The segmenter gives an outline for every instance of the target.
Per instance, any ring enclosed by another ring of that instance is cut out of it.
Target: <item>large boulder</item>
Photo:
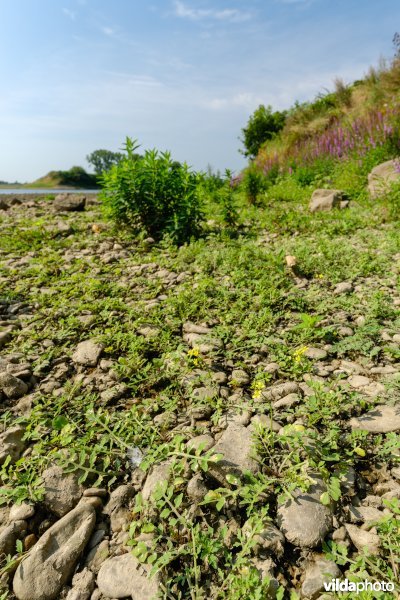
[[[373,168],[368,177],[368,190],[371,197],[375,198],[385,194],[393,183],[400,182],[400,159],[393,159],[385,162]]]
[[[309,207],[310,212],[324,212],[329,211],[336,207],[340,208],[342,205],[341,203],[345,201],[344,196],[344,192],[339,190],[331,189],[318,189],[313,192],[310,202]]]
[[[46,531],[23,561],[19,565],[14,577],[13,584],[14,593],[18,600],[56,600],[64,584],[69,580],[82,553],[92,534],[96,520],[95,508],[87,504],[80,504]]]

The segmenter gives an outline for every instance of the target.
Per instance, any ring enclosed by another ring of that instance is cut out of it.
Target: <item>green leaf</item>
[[[69,423],[68,419],[64,416],[62,415],[58,415],[60,416],[55,417],[52,422],[52,428],[58,431],[60,431]]]

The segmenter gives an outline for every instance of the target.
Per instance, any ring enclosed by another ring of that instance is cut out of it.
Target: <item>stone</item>
[[[94,529],[96,518],[94,509],[87,505],[80,505],[59,520],[45,532],[18,567],[13,580],[13,589],[18,600],[56,600],[62,588],[69,579]]]
[[[311,213],[318,212],[324,212],[329,211],[336,207],[340,208],[340,204],[343,199],[344,194],[341,190],[327,189],[316,189],[313,193],[310,200],[309,209]]]
[[[267,400],[271,401],[278,400],[290,394],[294,393],[298,394],[302,392],[297,382],[286,382],[284,383],[275,385],[266,389],[262,391],[260,396],[262,400]]]
[[[358,551],[364,553],[365,550],[371,554],[375,555],[379,554],[380,544],[380,539],[378,535],[372,531],[366,531],[354,525],[345,523],[345,526],[347,533],[355,547],[356,547]]]
[[[56,212],[71,212],[82,211],[85,209],[86,199],[84,196],[78,196],[70,194],[58,194],[55,198],[53,202],[53,207]]]
[[[16,543],[18,539],[21,539],[22,535],[27,529],[27,524],[25,520],[21,520],[13,522],[0,532],[0,555],[3,556],[10,555],[14,555],[16,551]]]
[[[234,422],[229,424],[219,440],[213,448],[214,454],[222,454],[223,458],[219,461],[215,463],[209,463],[209,473],[221,483],[225,483],[225,477],[229,474],[240,476],[246,471],[256,473],[259,469],[259,464],[253,456],[253,445],[252,432],[251,428],[245,427]]]
[[[0,331],[0,349],[3,347],[11,340],[12,336],[11,330],[7,329],[6,330]]]
[[[393,159],[380,164],[372,169],[368,176],[368,190],[371,197],[375,198],[385,194],[390,189],[390,185],[400,181],[400,176],[399,159]]]
[[[147,477],[144,485],[142,491],[142,496],[144,500],[148,500],[156,489],[158,485],[168,481],[170,476],[170,473],[172,462],[171,460],[167,460],[157,465],[154,465],[151,470]]]
[[[326,487],[321,480],[315,479],[307,492],[297,490],[292,493],[293,499],[289,499],[277,509],[277,522],[286,539],[295,546],[301,547],[312,548],[318,546],[323,540],[326,535],[332,528],[332,508],[321,504],[320,499],[321,494],[326,492]]]
[[[333,292],[336,295],[338,295],[350,293],[353,291],[353,286],[351,282],[341,282],[336,285]]]
[[[349,506],[349,518],[352,523],[357,523],[361,522],[370,525],[374,524],[383,518],[384,514],[376,508],[369,506]]]
[[[289,408],[299,403],[301,399],[299,395],[295,393],[291,393],[278,400],[274,401],[272,405],[274,409],[285,408]]]
[[[201,473],[196,473],[189,481],[187,487],[187,493],[189,497],[192,501],[196,503],[201,502],[207,493],[208,489],[205,484]]]
[[[131,553],[127,553],[120,556],[113,557],[106,560],[102,565],[98,574],[97,581],[98,588],[104,596],[115,599],[131,597],[134,600],[155,600],[160,590],[160,582],[158,576],[156,575],[150,579],[148,576],[150,570],[149,566],[141,564]]]
[[[400,430],[400,405],[393,406],[387,405],[378,405],[368,412],[361,416],[350,420],[351,429],[361,429],[373,433],[385,433],[394,432]]]
[[[310,600],[316,600],[324,589],[324,583],[329,583],[332,579],[341,578],[341,571],[335,563],[322,557],[316,557],[312,563],[305,570],[303,583],[301,588],[302,596]]]
[[[0,198],[0,210],[7,210],[9,207],[8,203],[2,198]]]
[[[209,450],[214,446],[215,442],[214,438],[208,434],[203,434],[190,439],[186,444],[187,448],[191,450],[197,451],[201,446],[203,452],[207,452]]]
[[[42,477],[44,489],[45,490],[43,502],[44,506],[50,511],[59,517],[62,517],[75,507],[81,498],[83,492],[83,488],[78,482],[78,475],[75,473],[64,473],[62,468],[58,466],[51,466],[43,472]]]
[[[253,538],[254,545],[252,545],[252,552],[258,555],[262,553],[272,554],[279,558],[283,557],[284,549],[285,539],[280,530],[275,527],[272,523],[267,521],[264,525],[261,531],[254,535]],[[245,537],[248,538],[252,527],[251,523],[247,522],[243,525],[242,531]]]
[[[72,356],[72,360],[76,363],[86,366],[96,366],[102,352],[104,348],[102,344],[97,343],[91,340],[86,340],[78,344]]]
[[[147,339],[152,339],[157,338],[160,334],[160,330],[158,327],[152,326],[145,326],[138,329],[138,333]]]
[[[279,586],[279,582],[275,579],[274,574],[275,564],[271,558],[260,558],[258,557],[250,561],[250,563],[258,572],[261,581],[269,580],[268,588],[264,591],[263,589],[263,600],[275,600],[276,596]]]
[[[35,507],[30,504],[24,502],[18,505],[16,504],[12,506],[9,515],[10,522],[11,521],[28,520],[34,516],[35,512]]]
[[[89,569],[85,568],[83,570],[75,574],[72,580],[72,589],[68,592],[66,600],[89,600],[93,591],[94,591],[96,578],[94,573],[92,573]]]
[[[327,351],[323,349],[319,348],[308,347],[304,353],[304,356],[310,359],[315,360],[325,360],[327,357]]]
[[[17,425],[8,429],[0,435],[0,465],[2,465],[9,456],[14,464],[20,457],[25,449],[26,443],[23,439],[25,432],[24,427]]]
[[[96,574],[99,572],[100,568],[103,563],[110,555],[110,544],[108,540],[102,540],[99,544],[92,548],[85,556],[85,564],[92,572]]]
[[[348,378],[348,382],[350,386],[356,389],[359,389],[370,384],[370,379],[367,377],[360,375],[355,375]]]
[[[125,484],[119,486],[111,493],[104,512],[109,515],[114,511],[122,507],[127,506],[135,494],[135,489],[130,485]]]
[[[0,375],[0,389],[8,399],[17,399],[21,397],[28,392],[28,385],[23,381],[9,372],[2,372]]]
[[[250,378],[247,372],[241,369],[237,369],[232,371],[231,378],[231,382],[240,387],[240,386],[244,386],[249,384],[250,382]]]

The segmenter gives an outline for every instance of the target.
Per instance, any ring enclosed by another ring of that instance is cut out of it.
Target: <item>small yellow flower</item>
[[[303,346],[294,351],[293,355],[294,359],[294,362],[299,363],[301,360],[303,356],[308,349],[308,347],[307,346]]]
[[[199,348],[196,347],[191,349],[188,352],[188,356],[192,358],[196,358],[199,357],[200,353]]]
[[[324,279],[324,275],[320,273],[321,274],[316,274],[315,277],[315,279],[320,279],[320,280]]]
[[[253,381],[252,387],[253,391],[252,398],[256,400],[261,398],[262,391],[265,387],[265,383],[259,380],[254,382]]]

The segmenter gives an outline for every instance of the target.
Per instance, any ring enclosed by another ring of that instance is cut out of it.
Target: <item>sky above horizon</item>
[[[296,101],[310,100],[320,92],[332,89],[335,77],[340,77],[347,83],[362,76],[383,57],[393,56],[392,37],[400,27],[400,3],[395,0],[200,0],[44,0],[0,0],[0,73],[3,89],[0,95],[0,181],[33,181],[51,170],[66,169],[79,164],[90,171],[85,156],[96,149],[120,150],[127,136],[137,139],[142,149],[155,148],[171,151],[174,159],[187,162],[197,169],[213,168],[238,170],[246,164],[239,151],[241,130],[259,104],[271,105],[276,110],[286,109]]]

